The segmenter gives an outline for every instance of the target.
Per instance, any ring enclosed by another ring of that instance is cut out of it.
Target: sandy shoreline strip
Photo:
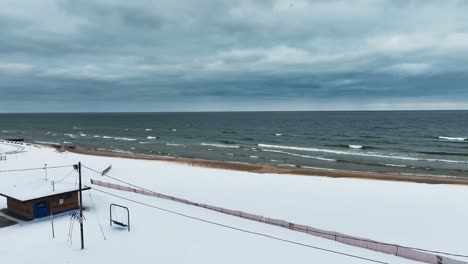
[[[385,173],[358,171],[336,170],[300,168],[288,168],[264,164],[254,164],[231,162],[207,160],[188,158],[178,158],[140,154],[120,153],[71,147],[52,145],[47,145],[56,148],[61,147],[69,152],[88,155],[111,157],[146,160],[151,160],[173,162],[200,167],[221,169],[261,173],[287,174],[291,175],[312,176],[318,176],[336,178],[348,178],[374,180],[394,181],[420,183],[433,184],[447,184],[468,185],[468,178],[439,176],[415,175],[406,175]]]

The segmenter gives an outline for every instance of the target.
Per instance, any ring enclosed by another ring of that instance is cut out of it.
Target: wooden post
[[[44,165],[45,175],[45,180],[47,181],[48,180],[47,177],[47,164]]]
[[[78,163],[79,181],[79,190],[80,216],[79,220],[80,224],[81,242],[81,248],[83,251],[84,247],[84,239],[83,220],[83,210],[82,191],[82,187],[81,162]]]
[[[52,234],[53,238],[55,238],[54,229],[53,219],[53,215],[54,214],[50,213],[50,217],[52,229]]]

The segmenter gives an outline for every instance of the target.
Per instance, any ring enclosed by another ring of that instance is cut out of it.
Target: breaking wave
[[[450,137],[440,136],[437,138],[451,141],[464,141],[468,140],[468,138],[464,137]]]
[[[211,143],[201,143],[200,145],[204,146],[208,146],[222,148],[240,148],[240,146],[234,145],[217,144]]]
[[[361,145],[348,145],[349,148],[357,149],[361,149],[364,147]]]
[[[294,150],[310,152],[319,152],[335,154],[344,155],[362,156],[367,157],[383,158],[400,160],[417,161],[442,162],[451,163],[459,163],[468,164],[468,161],[453,160],[441,159],[434,159],[420,158],[404,156],[393,156],[377,154],[372,153],[352,152],[343,151],[326,149],[312,148],[297,147],[289,146],[284,146],[264,144],[258,144],[259,147],[270,148],[282,149],[289,150]]]
[[[278,150],[262,149],[261,149],[262,151],[269,152],[285,154],[287,155],[299,157],[313,159],[324,161],[329,161],[333,162],[337,161],[336,159],[332,159],[320,157],[313,156],[307,155],[302,155],[300,154],[287,152]]]
[[[137,139],[130,138],[120,137],[116,137],[113,139],[117,140],[128,141],[136,141]]]

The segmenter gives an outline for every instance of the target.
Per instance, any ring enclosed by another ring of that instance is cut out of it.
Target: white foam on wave
[[[166,143],[167,146],[185,146],[183,144],[171,143]]]
[[[133,154],[133,152],[129,151],[122,150],[120,149],[115,148],[111,150],[109,150],[109,151],[117,153],[129,154]]]
[[[209,146],[221,148],[240,148],[240,146],[234,145],[226,145],[222,144],[206,143],[202,143],[199,145],[205,146]]]
[[[67,141],[63,141],[64,144],[71,144],[72,142]]]
[[[232,153],[226,153],[226,155],[230,156],[234,156],[234,154]]]
[[[108,139],[112,139],[113,137],[108,136],[104,136],[101,138]]]
[[[464,137],[450,137],[440,136],[437,138],[451,141],[463,141],[468,140],[468,138]]]
[[[60,143],[56,142],[42,141],[33,141],[40,144],[51,144],[60,145]]]
[[[95,135],[92,137],[96,138],[100,138],[102,136],[98,135]]]
[[[4,133],[8,133],[8,131],[3,130],[0,132]]]
[[[152,129],[145,129],[145,131],[152,131]]]
[[[283,136],[283,134],[279,133],[274,134],[277,136]]]
[[[421,161],[440,162],[457,163],[461,163],[468,164],[468,161],[453,160],[437,159],[418,158],[414,157],[402,156],[396,156],[382,155],[373,153],[357,152],[350,152],[335,150],[326,149],[312,148],[297,147],[289,146],[284,146],[264,144],[258,144],[259,147],[274,148],[279,149],[294,150],[310,152],[319,152],[337,154],[345,155],[360,156],[369,157],[382,158],[402,160],[415,161]]]
[[[87,136],[87,134],[81,133],[80,136],[85,137]]]
[[[173,132],[176,132],[178,130],[176,129],[172,129]]]
[[[65,136],[69,136],[71,138],[76,138],[76,136],[72,134],[64,134]]]
[[[113,139],[117,140],[128,141],[136,141],[137,139],[130,138],[120,137],[116,137]]]
[[[251,158],[255,158],[255,159],[260,157],[256,156],[248,156]]]
[[[152,136],[148,136],[147,139],[157,139],[157,137]]]
[[[277,150],[265,149],[261,149],[262,151],[276,153],[285,154],[287,155],[299,157],[313,159],[325,161],[329,161],[333,162],[337,161],[335,159],[331,159],[327,158],[313,156],[307,155],[303,155],[295,153],[293,153]]]
[[[362,149],[363,146],[361,145],[348,145],[348,147],[355,149]]]
[[[149,142],[142,141],[137,143],[141,144],[160,144],[157,142],[150,142]]]
[[[384,164],[385,166],[394,167],[399,167],[404,168],[409,167],[405,165],[393,164]]]

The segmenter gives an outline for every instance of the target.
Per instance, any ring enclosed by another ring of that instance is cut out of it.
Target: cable
[[[352,237],[349,236],[336,234],[335,237],[352,239],[364,242],[370,242],[379,244],[383,245],[394,246],[407,249],[416,250],[424,252],[432,253],[437,254],[441,254],[449,256],[468,258],[468,255],[459,254],[433,250],[424,249],[415,247],[403,246],[389,243],[381,242],[374,241],[369,239]],[[153,191],[139,186],[134,184],[129,183],[106,174],[106,175],[103,176],[106,177],[113,179],[117,181],[137,188],[143,190],[154,193],[159,194],[159,193]],[[98,171],[82,165],[84,167],[101,175],[101,172]],[[315,233],[329,235],[329,233],[321,232],[318,230],[314,230]],[[165,195],[160,194],[160,195],[168,197],[169,196]],[[301,229],[305,232],[307,230]]]
[[[57,183],[58,183],[62,181],[68,177],[72,174],[73,171],[74,173],[74,167],[66,176],[57,181],[54,182]]]
[[[118,179],[107,174],[104,175],[104,177],[107,177],[119,182],[135,187],[146,191],[153,192],[154,194],[154,191],[149,190],[133,184],[128,182],[126,182],[122,180]],[[82,167],[86,168],[100,175],[102,175],[102,173],[98,171],[88,167],[82,164]]]
[[[102,227],[99,215],[97,212],[95,213],[97,218],[100,229],[103,236],[103,239],[106,240],[107,240]],[[94,207],[96,207],[96,205],[93,198],[90,191],[89,193],[88,191],[92,204],[93,202]]]
[[[281,238],[258,232],[244,229],[227,225],[204,219],[188,215],[159,207],[141,202],[131,199],[120,196],[104,191],[99,189],[93,188],[90,190],[94,190],[112,196],[135,203],[149,207],[155,209],[180,216],[199,221],[238,231],[268,238],[288,243],[306,247],[327,252],[345,256],[377,263],[386,264],[390,264],[390,263],[372,259],[358,256],[356,255],[350,254],[328,249],[315,246]]]
[[[35,168],[18,169],[4,170],[0,170],[0,174],[2,172],[9,172],[26,171],[36,170],[53,169],[60,168],[71,167],[75,165],[64,165],[62,166],[51,166]]]

